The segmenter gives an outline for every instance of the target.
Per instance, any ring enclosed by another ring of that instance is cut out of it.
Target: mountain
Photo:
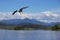
[[[16,19],[4,20],[0,21],[0,25],[17,25],[24,24],[28,23],[26,24],[30,23],[33,24],[37,24],[48,25],[55,25],[56,23],[55,22],[49,23],[47,23],[35,20],[36,19],[30,19],[26,18],[24,19]]]

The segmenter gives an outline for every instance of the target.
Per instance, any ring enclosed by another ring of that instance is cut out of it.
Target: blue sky
[[[0,0],[0,12],[13,12],[15,10],[20,8],[24,6],[29,6],[29,8],[23,11],[28,12],[38,12],[45,11],[49,11],[53,10],[51,11],[58,9],[60,10],[60,0]]]

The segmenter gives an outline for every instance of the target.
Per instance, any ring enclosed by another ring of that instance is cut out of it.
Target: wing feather
[[[14,15],[17,11],[17,10],[13,12],[12,15]]]
[[[29,7],[27,5],[26,7],[22,7],[21,9],[25,9]]]

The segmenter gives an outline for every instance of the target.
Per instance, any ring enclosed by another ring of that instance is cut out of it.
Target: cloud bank
[[[46,11],[38,13],[25,13],[21,15],[19,15],[19,13],[14,14],[16,15],[12,15],[12,12],[0,12],[0,20],[4,20],[13,19],[25,19],[23,18],[35,19],[39,21],[48,22],[60,22],[60,13],[56,12]]]

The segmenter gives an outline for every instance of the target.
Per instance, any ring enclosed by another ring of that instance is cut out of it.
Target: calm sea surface
[[[60,31],[53,31],[41,30],[16,30],[18,31],[14,30],[0,30],[0,40],[60,40]]]

